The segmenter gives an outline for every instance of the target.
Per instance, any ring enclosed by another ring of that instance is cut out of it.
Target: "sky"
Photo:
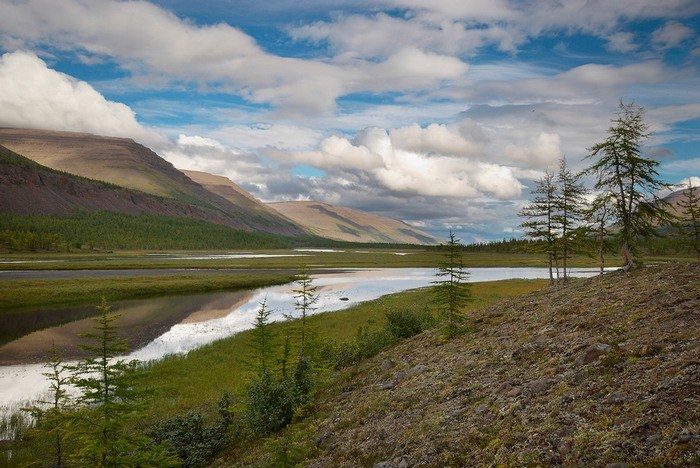
[[[0,126],[52,129],[131,138],[147,146],[180,169],[193,169],[226,176],[262,201],[315,200],[396,218],[445,240],[450,229],[465,244],[520,236],[518,212],[531,196],[530,190],[547,168],[555,169],[563,156],[575,171],[590,165],[588,148],[603,140],[620,102],[643,105],[652,136],[643,153],[659,161],[660,178],[677,187],[700,174],[700,5],[697,0],[272,0],[257,2],[238,0],[164,0],[142,1],[88,0],[0,0]]]

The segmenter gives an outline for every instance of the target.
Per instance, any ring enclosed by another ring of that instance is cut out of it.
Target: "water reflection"
[[[290,284],[252,291],[142,300],[113,304],[113,310],[123,315],[117,323],[134,351],[126,359],[155,360],[169,354],[186,352],[251,327],[260,303],[265,298],[272,320],[283,320],[284,316],[295,313],[293,291],[296,285]],[[0,406],[42,393],[48,387],[41,374],[44,370],[40,364],[29,364],[45,361],[54,342],[65,360],[80,359],[77,336],[90,330],[95,322],[80,315],[85,313],[82,308],[63,311],[64,317],[79,317],[69,323],[33,332],[0,346]],[[428,268],[347,270],[340,273],[325,273],[314,275],[314,284],[318,287],[319,299],[314,313],[338,310],[391,293],[426,286],[435,280],[435,270]],[[489,281],[516,278],[532,279],[548,277],[547,268],[475,268],[470,270],[470,282]],[[597,269],[576,269],[571,271],[571,276],[591,276],[597,273]],[[20,333],[16,330],[8,331],[2,327],[3,336]],[[27,324],[35,319],[27,318]]]

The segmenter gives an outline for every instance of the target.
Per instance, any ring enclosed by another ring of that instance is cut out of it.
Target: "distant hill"
[[[126,192],[114,189],[104,191],[92,182],[89,189],[64,174],[60,182],[53,176],[30,191],[31,183],[23,188],[21,183],[15,183],[13,190],[14,198],[9,201],[12,206],[3,210],[21,213],[32,211],[52,214],[77,209],[89,210],[104,209],[129,213],[143,212],[195,218],[250,232],[256,231],[291,236],[305,235],[304,231],[289,220],[269,210],[263,210],[246,200],[240,204],[216,194],[197,183],[146,147],[129,139],[105,137],[82,133],[58,132],[28,129],[0,128],[0,145],[43,166],[87,178],[106,182],[132,190],[127,198]],[[47,171],[24,165],[22,176],[28,181],[34,177],[26,171]],[[81,187],[67,192],[61,188],[66,184]],[[36,189],[46,193],[47,200],[42,200]],[[124,198],[133,199],[131,203],[115,200]]]
[[[270,203],[268,205],[304,228],[312,235],[338,240],[352,242],[385,243],[436,244],[441,243],[438,239],[405,223],[393,219],[328,204],[309,201],[286,202]]]
[[[665,197],[664,196],[664,200],[669,204],[667,209],[674,215],[682,218],[685,216],[681,213],[685,210],[679,206],[679,204],[687,201],[687,189],[683,189],[673,192]],[[700,194],[700,188],[696,188],[696,193]]]

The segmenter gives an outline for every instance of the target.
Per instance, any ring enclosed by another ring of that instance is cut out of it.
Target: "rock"
[[[556,380],[549,378],[542,378],[544,379],[539,379],[531,382],[527,384],[527,388],[530,394],[534,396],[542,394],[546,392],[549,388]]]
[[[628,463],[622,462],[619,462],[615,463],[609,463],[604,466],[607,468],[627,468],[629,467]]]
[[[513,398],[518,396],[522,394],[522,388],[518,386],[511,389],[507,394],[507,396]]]
[[[382,371],[387,371],[393,368],[394,367],[394,363],[390,360],[389,359],[385,359],[384,362],[383,360],[380,367]]]
[[[606,399],[606,403],[611,404],[621,404],[625,403],[629,401],[629,396],[626,394],[621,392],[615,391],[609,394]]]
[[[373,468],[396,468],[396,465],[391,461],[385,461],[375,464]]]
[[[659,434],[651,434],[645,439],[646,444],[651,445],[655,444],[663,437]]]
[[[678,443],[683,444],[688,443],[692,441],[693,435],[691,434],[679,434],[677,437],[677,439]]]
[[[342,301],[349,301],[349,298],[347,297],[340,297],[339,300]]]
[[[574,362],[575,365],[580,366],[586,365],[595,361],[600,357],[605,354],[610,350],[611,346],[606,344],[600,343],[595,344],[591,345],[584,350],[582,354],[578,356]]]

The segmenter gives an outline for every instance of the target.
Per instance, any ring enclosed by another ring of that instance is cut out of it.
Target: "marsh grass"
[[[252,332],[244,331],[226,339],[220,340],[183,355],[170,356],[148,365],[148,373],[143,380],[154,393],[153,403],[146,419],[155,420],[168,416],[185,413],[192,409],[212,408],[224,392],[239,394],[254,375],[256,367],[254,352],[251,347]],[[382,330],[386,325],[386,313],[390,311],[405,311],[417,313],[436,313],[430,288],[422,288],[384,296],[344,310],[316,314],[307,318],[307,326],[315,332],[311,342],[328,340],[340,343],[355,340],[361,326],[366,334]],[[474,300],[465,309],[466,313],[476,308],[496,302],[507,297],[539,289],[547,285],[545,280],[506,280],[471,284]],[[269,329],[279,338],[272,361],[279,365],[283,357],[283,338],[288,330],[297,326],[296,321],[272,322]],[[291,362],[296,362],[298,347],[293,342]],[[327,375],[318,380],[322,386]]]
[[[0,291],[0,313],[17,312],[34,309],[98,303],[103,297],[109,302],[120,300],[203,293],[227,290],[231,291],[257,288],[287,283],[293,280],[293,274],[275,274],[247,273],[243,274],[186,275],[158,276],[94,278],[38,280],[7,280],[2,282],[3,287]]]

